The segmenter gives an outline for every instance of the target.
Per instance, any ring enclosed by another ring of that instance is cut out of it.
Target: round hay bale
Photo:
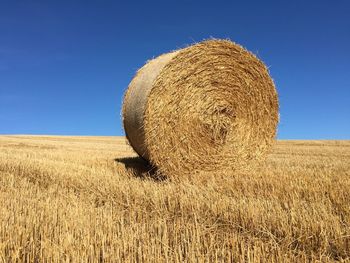
[[[254,55],[242,47],[228,40],[208,40],[158,57],[147,62],[137,73],[131,82],[125,94],[123,105],[123,123],[127,138],[134,149],[139,155],[146,159],[161,172],[167,175],[182,173],[191,173],[199,171],[210,171],[233,170],[245,168],[262,159],[273,143],[279,118],[278,96],[273,82],[265,65]]]

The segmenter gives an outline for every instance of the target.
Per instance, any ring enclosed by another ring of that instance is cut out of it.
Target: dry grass
[[[350,141],[279,141],[265,166],[255,173],[239,174],[199,174],[187,179],[154,178],[147,174],[147,166],[134,155],[123,137],[54,137],[0,136],[0,261],[7,262],[56,262],[223,262],[300,261],[319,260],[323,261],[350,260]]]

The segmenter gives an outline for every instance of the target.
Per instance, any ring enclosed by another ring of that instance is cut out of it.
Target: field
[[[123,137],[71,137],[31,136],[0,136],[0,262],[204,262],[241,262],[350,261],[350,141],[278,141],[267,161],[255,172],[219,174],[199,174],[170,179],[162,176],[155,176],[147,165],[133,153]]]

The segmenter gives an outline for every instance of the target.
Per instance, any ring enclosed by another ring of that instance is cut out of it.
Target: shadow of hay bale
[[[148,162],[142,158],[140,157],[125,157],[121,158],[117,158],[115,160],[114,158],[115,162],[120,163],[124,165],[127,171],[131,172],[135,177],[143,179],[150,179],[156,181],[163,181],[168,180],[166,176],[160,174],[154,166],[153,166]]]

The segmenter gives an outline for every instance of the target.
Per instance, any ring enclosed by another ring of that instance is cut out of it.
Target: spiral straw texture
[[[128,88],[124,98],[123,107],[123,122],[127,138],[135,151],[166,175],[181,173],[187,174],[202,171],[236,170],[253,164],[262,159],[270,148],[275,138],[279,116],[278,96],[273,82],[265,65],[254,55],[242,47],[228,40],[207,40],[191,46],[169,53],[160,56],[150,61],[138,71]]]

